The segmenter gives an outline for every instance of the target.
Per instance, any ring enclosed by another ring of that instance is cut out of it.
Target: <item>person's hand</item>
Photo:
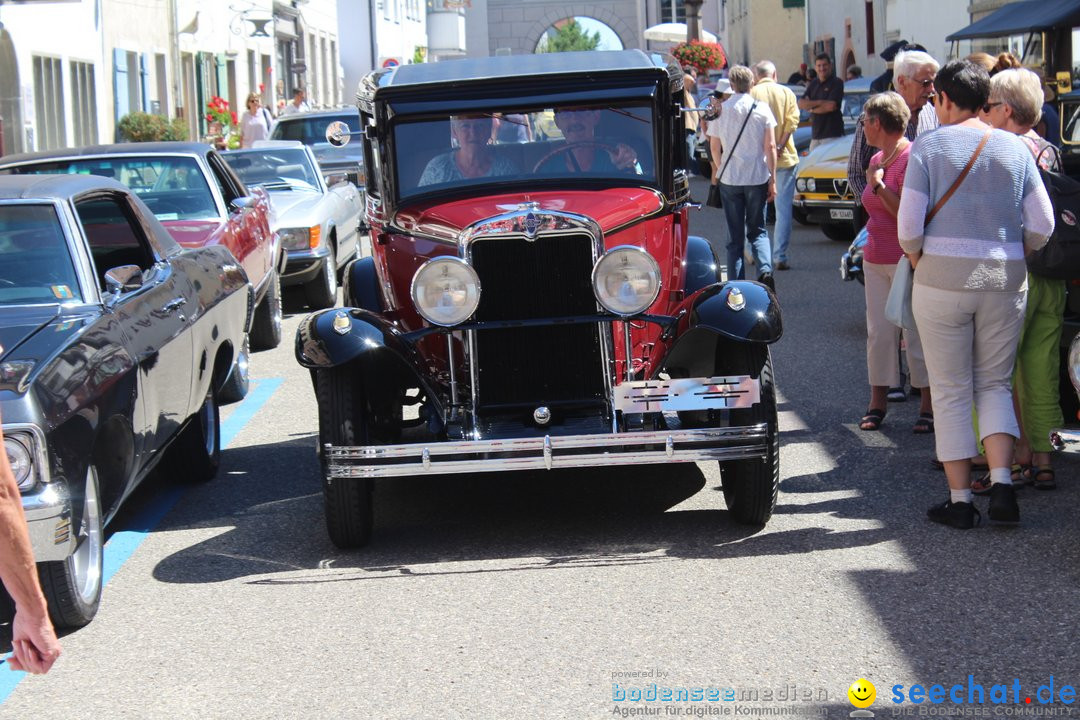
[[[921,251],[914,253],[906,253],[913,271],[916,267],[918,262],[921,257]]]
[[[866,175],[867,185],[872,188],[876,186],[879,182],[883,182],[884,170],[879,164],[872,162],[867,168]]]
[[[636,170],[637,160],[636,152],[629,146],[622,143],[616,144],[616,153],[613,154],[612,161],[616,168],[620,170]]]
[[[771,202],[775,200],[776,196],[776,186],[775,179],[770,179],[768,183],[767,192],[767,196],[766,201]]]
[[[40,674],[47,673],[61,653],[61,647],[47,613],[35,618],[17,609],[12,626],[12,642],[13,654],[8,660],[8,665],[12,670]]]

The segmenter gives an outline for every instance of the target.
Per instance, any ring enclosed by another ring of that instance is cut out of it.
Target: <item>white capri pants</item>
[[[884,311],[888,295],[896,269],[896,264],[871,263],[863,261],[866,307],[867,343],[866,349],[869,384],[873,386],[896,387],[902,384],[898,357],[900,343],[901,329],[886,319]],[[903,330],[911,387],[926,388],[929,383],[921,340],[917,331]]]
[[[971,411],[973,404],[978,416],[980,439],[998,433],[1020,436],[1012,400],[1011,382],[1018,342],[1023,323],[1026,303],[1026,289],[1017,292],[951,291],[916,284],[913,289],[912,309],[922,341],[932,394],[937,458],[946,462],[974,457],[978,453]]]

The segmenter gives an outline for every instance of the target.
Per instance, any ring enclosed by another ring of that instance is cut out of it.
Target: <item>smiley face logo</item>
[[[857,708],[866,708],[870,706],[876,698],[876,689],[874,685],[865,679],[861,678],[852,683],[848,690],[848,697],[851,704]]]

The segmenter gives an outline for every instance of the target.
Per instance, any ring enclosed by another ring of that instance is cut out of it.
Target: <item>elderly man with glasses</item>
[[[911,116],[904,134],[908,140],[914,140],[918,134],[936,126],[936,122],[929,125],[925,122],[920,122],[920,116],[925,115],[929,120],[935,115],[932,109],[925,113],[920,112],[934,95],[934,79],[940,65],[931,55],[921,51],[901,51],[894,57],[894,83],[896,91],[901,95],[911,112]],[[856,198],[860,198],[866,185],[866,172],[871,157],[875,151],[867,142],[861,117],[857,124],[847,171],[850,187]]]

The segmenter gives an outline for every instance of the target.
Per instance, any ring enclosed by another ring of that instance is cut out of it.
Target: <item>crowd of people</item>
[[[941,66],[924,48],[901,41],[887,49],[888,71],[874,80],[874,90],[856,125],[848,167],[848,182],[866,214],[868,239],[864,251],[869,403],[858,425],[863,432],[880,430],[891,402],[905,399],[901,357],[905,357],[912,392],[921,402],[913,432],[935,436],[936,462],[945,472],[950,496],[928,510],[928,519],[957,528],[972,528],[982,520],[972,495],[989,495],[989,519],[1012,524],[1020,519],[1015,489],[1023,484],[1047,491],[1056,487],[1048,432],[1063,422],[1058,394],[1059,350],[1065,304],[1065,282],[1029,272],[1024,259],[1045,243],[1054,230],[1053,210],[1039,170],[1059,170],[1057,123],[1046,82],[1009,53],[993,56],[981,53]],[[845,133],[840,110],[844,88],[827,53],[789,77],[788,84],[805,86],[801,99],[776,81],[775,66],[766,60],[751,69],[735,65],[713,93],[719,116],[705,125],[713,149],[712,183],[718,187],[728,232],[727,257],[730,278],[746,278],[745,247],[749,246],[759,281],[775,288],[771,269],[787,269],[792,195],[798,159],[790,142],[801,109],[811,114],[812,147]],[[902,256],[912,267],[912,327],[903,329],[886,319],[886,304]],[[771,243],[765,221],[765,204],[775,199],[776,222]],[[848,79],[862,75],[847,68]]]

